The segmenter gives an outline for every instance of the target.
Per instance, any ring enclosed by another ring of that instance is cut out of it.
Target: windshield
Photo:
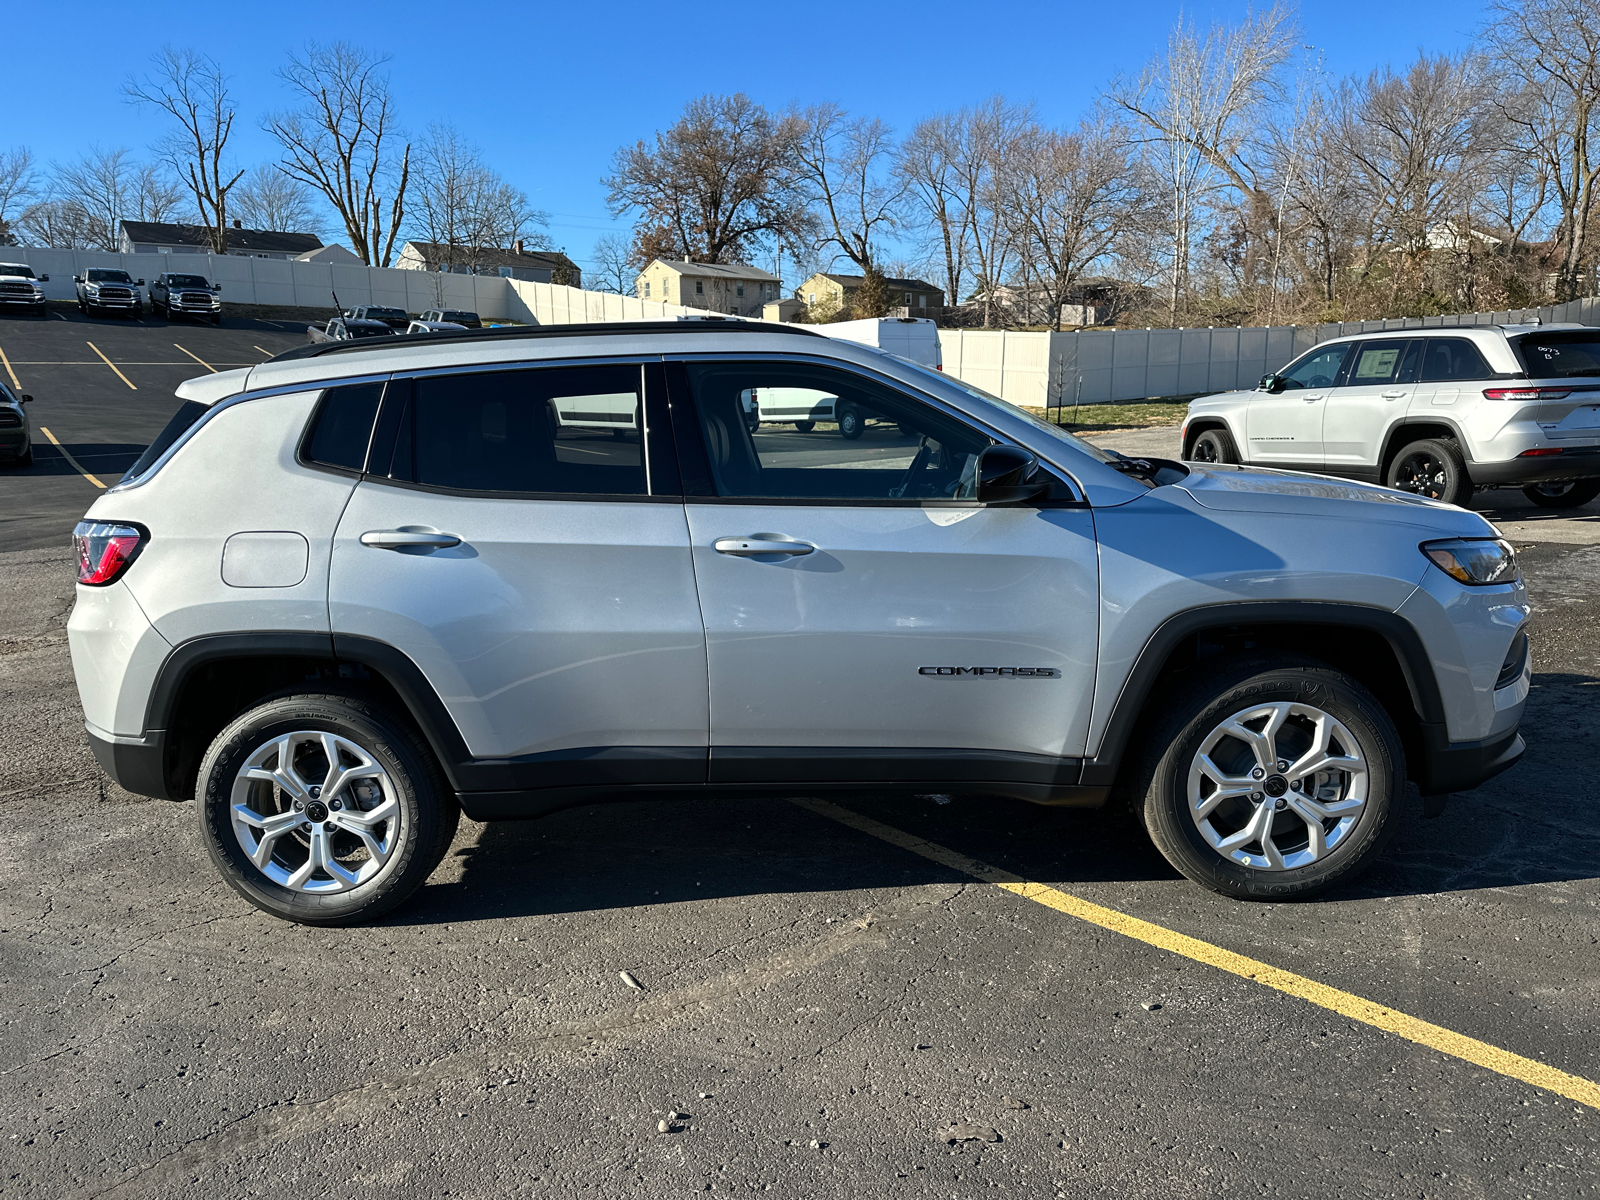
[[[1117,462],[1117,456],[1102,449],[1026,409],[1006,401],[951,375],[931,370],[918,364],[907,363],[914,369],[938,382],[954,386],[973,398],[1026,420],[1038,431],[1057,441],[1066,443],[1075,450],[1103,463]]]
[[[97,283],[101,282],[120,283],[132,283],[131,277],[126,271],[109,269],[90,268],[87,273],[87,281]]]
[[[18,264],[0,264],[0,275],[27,278],[36,278],[30,267]]]
[[[1534,333],[1518,339],[1514,344],[1528,376],[1534,379],[1591,376],[1600,376],[1600,330],[1588,331],[1577,330],[1568,332]]]
[[[181,274],[173,274],[168,276],[168,285],[176,287],[186,287],[209,288],[208,281],[203,277],[197,275]]]

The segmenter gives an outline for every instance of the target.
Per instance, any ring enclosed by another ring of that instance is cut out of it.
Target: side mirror
[[[1272,373],[1262,376],[1257,388],[1270,394],[1278,394],[1284,390],[1285,382],[1281,376]]]
[[[44,274],[39,277],[39,282],[49,282],[50,278],[49,274]]]
[[[136,286],[144,286],[146,281],[142,278],[136,280]]]
[[[220,294],[223,286],[219,283],[214,283],[212,286],[214,291]]]
[[[83,283],[83,277],[79,275],[73,275],[72,280],[75,284],[79,284]]]
[[[30,394],[21,394],[20,399],[21,403],[26,404],[32,402],[33,398]]]
[[[997,444],[983,451],[978,460],[976,480],[976,499],[982,504],[1016,504],[1035,498],[1047,490],[1048,483],[1033,481],[1038,471],[1038,463],[1033,453],[1018,447]]]

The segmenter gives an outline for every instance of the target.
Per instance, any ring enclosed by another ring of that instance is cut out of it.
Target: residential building
[[[519,238],[509,250],[490,247],[471,248],[432,242],[408,241],[402,247],[395,266],[404,269],[495,276],[542,283],[562,283],[574,287],[582,287],[581,270],[563,253],[558,251],[527,249]]]
[[[133,221],[121,221],[118,250],[123,254],[186,253],[206,253],[211,251],[210,231],[206,226]],[[241,221],[235,221],[228,233],[227,253],[231,255],[288,260],[320,248],[324,245],[316,235],[303,233],[243,229]]]
[[[716,264],[658,259],[652,260],[636,278],[636,296],[641,299],[660,301],[744,317],[762,317],[764,305],[780,299],[781,280],[769,272],[743,264]]]
[[[853,303],[855,294],[863,282],[863,276],[828,273],[816,273],[809,278],[796,290],[796,297],[811,308],[819,305],[836,310],[848,309]],[[944,305],[943,290],[925,281],[915,279],[885,278],[888,306],[892,311],[905,307],[907,316],[929,316],[928,309],[941,309]]]
[[[348,265],[363,265],[359,257],[342,245],[332,243],[296,256],[295,261],[325,264]]]

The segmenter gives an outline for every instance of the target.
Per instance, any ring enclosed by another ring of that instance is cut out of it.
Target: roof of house
[[[337,244],[329,244],[310,250],[296,256],[296,261],[322,263],[361,264],[360,258],[344,246]]]
[[[934,292],[943,292],[938,286],[922,280],[885,277],[884,281],[887,286],[903,290],[907,289]],[[833,281],[847,288],[859,287],[865,278],[860,275],[847,275],[824,272],[820,272],[816,274]]]
[[[728,263],[704,263],[661,259],[652,260],[652,266],[658,263],[680,274],[775,282],[780,282],[777,276],[748,264]]]
[[[229,228],[227,234],[229,248],[295,255],[320,248],[323,244],[316,235],[302,233]],[[134,221],[122,221],[122,230],[132,244],[175,245],[209,247],[209,230],[206,226]]]
[[[576,264],[562,252],[547,250],[515,250],[486,247],[472,249],[440,243],[417,241],[409,241],[404,245],[412,250],[428,264],[443,263],[464,263],[469,255],[477,267],[522,267],[551,270],[560,267],[576,270]]]

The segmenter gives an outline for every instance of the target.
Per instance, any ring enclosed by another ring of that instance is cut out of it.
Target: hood
[[[1416,525],[1455,536],[1497,536],[1494,527],[1478,514],[1441,502],[1379,486],[1325,476],[1260,468],[1190,463],[1188,477],[1176,485],[1189,493],[1200,506],[1217,510],[1329,516],[1330,510],[1346,509],[1351,519]]]

